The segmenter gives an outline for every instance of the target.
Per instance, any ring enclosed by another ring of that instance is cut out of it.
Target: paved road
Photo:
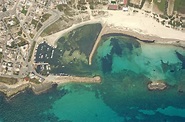
[[[43,25],[35,35],[33,39],[33,40],[37,40],[41,33],[48,27],[55,22],[60,18],[60,13],[57,11],[53,11],[55,10],[51,11],[52,16],[44,23],[43,24]]]

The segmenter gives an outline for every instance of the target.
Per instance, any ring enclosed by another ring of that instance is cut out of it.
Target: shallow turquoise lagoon
[[[116,36],[108,35],[103,37],[101,42],[93,59],[92,67],[95,67],[96,69],[90,67],[89,72],[95,72],[100,74],[103,82],[99,84],[88,84],[72,83],[63,85],[52,89],[45,94],[35,95],[29,90],[8,101],[7,102],[3,96],[0,96],[0,121],[7,122],[15,121],[16,122],[184,122],[185,120],[185,64],[185,50],[182,48],[168,45],[150,44],[141,42],[134,38],[125,36]],[[148,83],[152,81],[157,81],[159,80],[168,84],[168,88],[163,91],[149,91],[147,87]],[[88,68],[87,66],[85,67],[81,67],[78,69]]]
[[[185,55],[184,49],[177,47],[168,45],[150,44],[140,42],[137,42],[137,39],[133,38],[129,39],[132,41],[124,41],[131,37],[126,37],[116,36],[114,37],[108,37],[104,38],[105,42],[102,43],[98,49],[97,54],[98,60],[100,67],[103,65],[102,69],[104,72],[117,73],[124,71],[131,71],[137,74],[142,74],[149,78],[152,81],[156,81],[160,80],[165,81],[170,84],[174,84],[178,82],[179,80],[177,76],[176,75],[181,72],[183,61],[179,59],[177,55],[179,54],[181,55]]]

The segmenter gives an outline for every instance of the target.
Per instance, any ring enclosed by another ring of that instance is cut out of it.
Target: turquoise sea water
[[[4,97],[0,95],[0,121],[7,122],[64,122],[185,122],[185,72],[184,68],[185,54],[185,50],[182,48],[168,45],[150,44],[137,41],[137,39],[125,36],[114,36],[108,35],[103,37],[95,55],[93,61],[93,66],[95,68],[79,65],[80,69],[90,69],[89,72],[99,72],[102,78],[102,84],[88,84],[72,83],[60,86],[52,89],[46,93],[39,95],[35,95],[29,90],[22,93],[7,102]],[[147,84],[152,81],[157,81],[160,80],[168,84],[168,88],[163,91],[149,91],[147,88]]]

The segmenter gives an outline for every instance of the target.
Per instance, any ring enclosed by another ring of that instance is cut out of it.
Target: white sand
[[[159,23],[155,20],[152,18],[148,16],[148,17],[140,11],[139,13],[135,13],[134,16],[131,12],[130,16],[128,12],[118,11],[109,11],[110,16],[102,18],[102,20],[106,22],[108,25],[112,25],[119,28],[125,29],[129,29],[133,31],[139,32],[141,34],[153,36],[157,36],[162,38],[175,39],[181,40],[185,41],[185,33],[181,31],[175,30],[171,28],[168,28],[164,26],[160,23]]]
[[[179,31],[180,30],[175,30],[171,28],[168,28],[159,23],[151,17],[145,15],[145,12],[138,10],[139,11],[138,13],[124,12],[121,10],[116,11],[106,10],[109,14],[108,16],[99,18],[100,19],[94,19],[84,22],[77,24],[75,24],[69,28],[51,35],[44,37],[49,44],[53,46],[55,46],[57,40],[66,33],[78,27],[82,26],[86,24],[96,23],[98,22],[105,23],[109,26],[114,26],[112,27],[117,28],[120,30],[127,30],[136,32],[140,34],[151,36],[154,36],[167,39],[172,39],[183,40],[185,43],[185,32]],[[39,37],[38,42],[42,41],[44,39],[41,37]]]

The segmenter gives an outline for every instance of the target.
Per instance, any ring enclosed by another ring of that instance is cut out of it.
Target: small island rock
[[[151,90],[164,90],[167,86],[164,82],[160,81],[154,81],[156,82],[152,82],[148,84],[148,89]]]

